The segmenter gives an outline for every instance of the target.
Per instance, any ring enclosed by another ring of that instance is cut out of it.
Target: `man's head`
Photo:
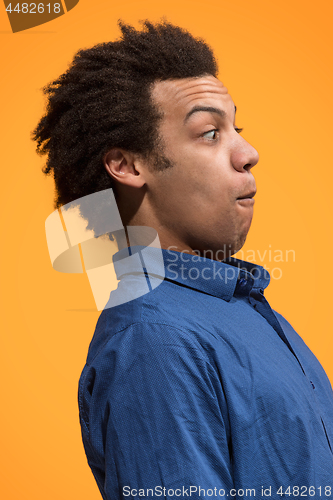
[[[239,135],[240,130],[235,125],[235,106],[225,86],[215,76],[208,75],[199,77],[155,82],[151,92],[152,98],[163,117],[158,128],[165,157],[172,167],[156,171],[140,159],[117,148],[111,150],[105,157],[106,168],[116,181],[120,208],[127,225],[147,225],[157,229],[163,249],[171,246],[179,251],[198,251],[203,255],[220,260],[238,251],[244,243],[252,220],[254,197],[256,188],[251,169],[258,161],[258,155],[255,149]]]
[[[239,135],[235,125],[235,107],[226,88],[216,79],[217,67],[213,54],[204,42],[194,39],[189,33],[169,24],[152,25],[146,21],[142,32],[121,24],[123,40],[100,45],[78,53],[68,71],[44,90],[49,96],[48,110],[33,134],[40,152],[48,154],[48,162],[44,173],[53,171],[57,192],[56,207],[60,206],[75,199],[113,186],[124,225],[144,225],[153,227],[158,231],[162,248],[172,246],[180,251],[210,251],[213,258],[224,258],[240,249],[244,242],[251,223],[253,200],[241,201],[242,196],[253,195],[256,186],[250,170],[258,160],[257,152]],[[96,219],[90,226],[94,228],[99,223]],[[223,248],[229,251],[217,254]]]
[[[104,43],[78,52],[68,70],[56,80],[45,87],[44,92],[48,98],[47,112],[33,132],[33,138],[37,143],[37,152],[49,155],[44,173],[54,175],[57,196],[55,202],[57,208],[78,198],[114,186],[104,166],[104,155],[115,146],[148,159],[154,152],[154,159],[159,149],[158,124],[161,119],[160,113],[153,104],[150,93],[151,87],[156,81],[200,76],[204,74],[217,75],[217,67],[213,54],[207,45],[180,28],[167,23],[154,25],[145,21],[142,32],[120,22],[122,38],[114,42]]]

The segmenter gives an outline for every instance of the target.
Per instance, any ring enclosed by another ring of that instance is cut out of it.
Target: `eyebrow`
[[[185,117],[184,121],[184,125],[187,122],[191,115],[192,115],[197,112],[208,112],[217,114],[221,117],[224,118],[226,117],[226,113],[225,111],[218,108],[207,106],[196,106],[190,110]],[[236,114],[237,109],[235,105],[234,108]]]

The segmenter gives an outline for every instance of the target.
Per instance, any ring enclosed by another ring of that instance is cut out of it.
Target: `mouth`
[[[248,193],[243,196],[237,198],[237,200],[241,205],[248,206],[253,206],[254,202],[255,202],[254,197],[256,193],[256,190],[254,190]]]
[[[256,192],[256,190],[254,190],[250,192],[249,193],[244,195],[245,196],[238,197],[237,200],[250,199],[251,199],[255,196]]]

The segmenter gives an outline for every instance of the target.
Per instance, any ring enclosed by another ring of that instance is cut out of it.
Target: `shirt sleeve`
[[[233,487],[228,415],[223,389],[219,375],[211,360],[209,348],[201,345],[194,333],[163,324],[137,323],[110,338],[90,365],[86,366],[80,381],[81,387],[80,415],[84,443],[89,463],[105,500],[145,497],[149,496],[165,498],[175,497],[196,499],[205,496],[219,497],[226,496]]]

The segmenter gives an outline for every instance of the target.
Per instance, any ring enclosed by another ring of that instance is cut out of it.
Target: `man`
[[[123,39],[79,52],[68,72],[47,87],[49,102],[47,113],[34,132],[40,153],[49,153],[45,173],[53,172],[57,190],[56,207],[112,185],[124,227],[144,226],[156,229],[163,250],[164,270],[157,267],[152,279],[165,274],[164,280],[145,295],[110,308],[116,296],[150,280],[142,259],[145,247],[123,248],[115,257],[115,267],[120,283],[98,321],[79,386],[80,421],[87,458],[104,499],[131,498],[153,496],[167,498],[236,497],[249,496],[279,498],[287,496],[331,497],[333,472],[333,402],[331,386],[320,364],[283,316],[273,311],[263,295],[270,278],[263,268],[231,257],[244,243],[251,224],[256,188],[252,169],[258,161],[258,152],[242,138],[235,123],[235,106],[224,84],[217,77],[217,65],[207,45],[179,28],[165,23],[154,26],[146,21],[143,32],[121,24]],[[150,249],[149,259],[154,263],[156,249]],[[129,261],[127,255],[138,257]]]

